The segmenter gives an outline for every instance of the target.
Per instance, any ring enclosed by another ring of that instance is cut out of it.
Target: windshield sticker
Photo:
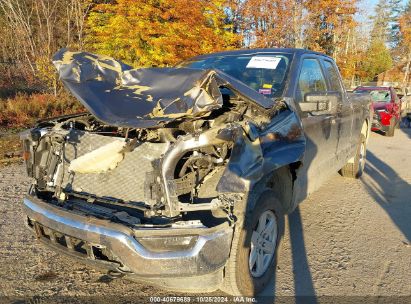
[[[247,68],[252,68],[271,69],[276,69],[281,59],[280,57],[257,56],[256,56],[255,56],[251,58],[246,67]]]
[[[271,89],[263,88],[261,90],[260,88],[258,92],[261,94],[266,95],[270,95],[272,93]]]
[[[273,85],[271,84],[263,84],[263,88],[266,89],[271,89]]]

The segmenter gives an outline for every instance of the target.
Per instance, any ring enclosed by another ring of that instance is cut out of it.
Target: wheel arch
[[[260,182],[250,191],[258,190],[254,193],[259,193],[264,197],[264,189],[268,192],[273,191],[280,204],[281,214],[287,214],[295,209],[294,199],[294,184],[296,180],[297,176],[297,170],[301,167],[302,163],[298,161],[298,162],[291,163],[280,167],[274,170],[269,174],[260,180]],[[247,206],[252,209],[254,206]],[[258,187],[259,189],[254,188]]]

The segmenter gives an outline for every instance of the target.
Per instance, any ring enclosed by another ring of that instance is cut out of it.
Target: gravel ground
[[[411,129],[397,130],[395,137],[389,138],[373,133],[368,146],[366,175],[358,180],[343,178],[337,174],[287,218],[285,236],[280,253],[276,278],[264,292],[265,295],[273,295],[275,290],[277,303],[284,299],[304,303],[322,303],[327,295],[330,303],[339,299],[343,302],[372,299],[372,304],[411,301]],[[9,302],[43,303],[43,299],[54,295],[53,302],[94,302],[98,303],[129,302],[149,302],[148,296],[186,296],[185,294],[171,293],[146,285],[119,279],[114,281],[107,278],[104,273],[82,265],[36,244],[35,239],[24,226],[21,204],[22,198],[31,182],[27,179],[22,165],[12,165],[0,169],[0,303]],[[309,297],[292,298],[296,295]],[[216,292],[211,294],[215,296],[221,293]]]

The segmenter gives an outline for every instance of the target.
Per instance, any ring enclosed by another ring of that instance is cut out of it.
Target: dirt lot
[[[349,302],[386,303],[411,301],[411,129],[398,130],[394,138],[388,138],[373,133],[369,143],[368,160],[365,176],[359,180],[345,179],[336,174],[330,181],[308,199],[288,218],[284,241],[280,254],[276,280],[265,290],[264,295],[273,295],[275,290],[278,301],[285,299],[303,303],[322,303],[325,296],[331,296],[328,302]],[[29,303],[43,303],[43,297],[60,296],[51,301],[90,302],[148,302],[150,298],[136,298],[146,296],[185,295],[166,292],[146,285],[120,280],[111,281],[103,273],[72,261],[36,244],[34,238],[24,226],[21,204],[22,198],[29,184],[21,165],[12,165],[0,169],[0,302],[15,303],[19,300],[30,299]],[[291,298],[295,295],[311,297]],[[273,303],[273,298],[265,298]],[[211,295],[221,294],[216,292]]]

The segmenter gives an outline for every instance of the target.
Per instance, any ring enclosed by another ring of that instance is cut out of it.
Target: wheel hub
[[[261,277],[266,271],[269,267],[274,256],[277,239],[278,231],[277,220],[275,214],[271,210],[267,210],[260,215],[257,226],[252,233],[251,242],[251,246],[249,258],[249,268],[250,272],[253,277]]]

